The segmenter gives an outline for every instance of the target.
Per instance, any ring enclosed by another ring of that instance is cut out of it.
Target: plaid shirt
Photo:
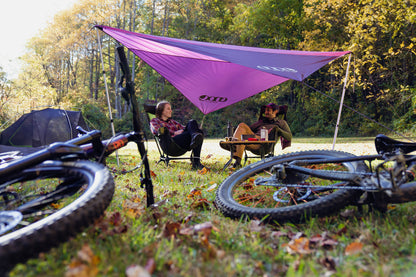
[[[150,127],[153,134],[157,135],[159,128],[164,127],[166,127],[169,131],[170,135],[173,136],[175,131],[181,130],[185,128],[184,126],[172,119],[168,119],[167,121],[164,121],[160,119],[155,117],[150,122]]]

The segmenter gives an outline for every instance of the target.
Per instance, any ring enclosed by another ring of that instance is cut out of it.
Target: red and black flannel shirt
[[[168,119],[167,121],[164,121],[160,119],[155,117],[150,121],[150,125],[152,133],[156,135],[157,135],[159,128],[164,127],[166,127],[169,131],[170,135],[173,136],[175,131],[181,130],[185,128],[183,125],[172,119]]]

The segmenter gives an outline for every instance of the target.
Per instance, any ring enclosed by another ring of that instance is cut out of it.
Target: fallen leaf
[[[301,237],[290,241],[289,243],[281,245],[285,247],[288,252],[288,253],[293,254],[301,254],[301,255],[305,254],[309,254],[312,252],[310,248],[309,247],[309,239],[305,237]]]
[[[114,213],[113,213],[108,216],[108,213],[105,213],[105,216],[96,221],[94,227],[95,225],[95,231],[99,231],[100,233],[100,238],[104,238],[107,236],[112,236],[118,234],[125,233],[128,229],[128,225],[124,224],[120,213],[116,212]]]
[[[203,169],[197,171],[198,174],[203,175],[207,173],[208,171],[209,170],[205,167],[201,168]]]
[[[328,248],[332,248],[334,246],[338,244],[338,242],[330,237],[325,231],[322,235],[320,234],[313,236],[309,239],[311,245],[314,245],[328,249]]]
[[[249,229],[254,232],[259,232],[265,228],[262,224],[260,220],[253,220],[251,221],[250,221],[249,225]]]
[[[134,198],[124,200],[122,204],[123,210],[125,215],[130,218],[136,218],[141,215],[145,213],[146,213],[146,211],[145,207],[142,203],[142,199],[141,199],[137,197],[132,197]]]
[[[318,260],[320,264],[326,268],[331,271],[336,271],[336,264],[335,260],[331,257],[326,257],[319,260]]]
[[[211,191],[215,190],[216,186],[217,188],[217,183],[214,183],[214,184],[207,188],[206,191],[210,192]]]
[[[51,204],[52,208],[53,208],[57,210],[61,208],[63,205],[64,204],[57,203],[53,203]]]
[[[340,212],[340,216],[344,217],[345,218],[353,217],[355,214],[356,213],[354,209],[347,209],[345,210]]]
[[[129,277],[151,277],[151,274],[144,268],[138,265],[130,265],[126,270],[126,276]]]
[[[99,259],[93,252],[88,244],[84,244],[81,250],[78,251],[76,258],[72,259],[71,263],[69,264],[68,269],[65,274],[66,277],[92,277],[97,275],[99,271],[98,269]]]
[[[194,228],[190,227],[186,228],[184,228],[179,231],[179,234],[187,236],[191,236],[194,235],[195,231],[194,233]]]
[[[281,231],[274,231],[271,233],[271,237],[274,238],[278,238],[283,236],[287,236],[287,234]]]
[[[120,225],[122,221],[121,214],[118,212],[114,212],[116,213],[111,214],[110,219],[109,218],[110,223],[114,225],[114,226],[118,226]]]
[[[189,199],[194,198],[201,195],[202,193],[200,189],[199,188],[195,188],[191,190],[187,197]]]
[[[177,235],[181,226],[181,224],[176,222],[169,222],[165,224],[163,234],[164,237],[169,237],[176,236],[176,233]]]
[[[206,159],[208,159],[212,157],[213,155],[212,154],[208,154],[205,158]]]
[[[351,255],[356,254],[362,251],[363,245],[361,242],[353,242],[347,246],[345,250],[345,255]]]
[[[202,198],[195,200],[192,204],[191,202],[190,208],[195,209],[206,209],[210,206],[210,202],[206,199]]]
[[[204,235],[208,236],[210,235],[213,228],[213,224],[210,222],[206,222],[204,223],[198,224],[191,227],[181,229],[179,232],[180,234],[185,235],[195,235],[199,233],[201,233]]]
[[[154,178],[158,176],[154,173],[155,172],[151,170],[150,173],[152,178]]]
[[[341,236],[341,235],[346,234],[347,230],[347,228],[345,225],[344,227],[337,231],[336,235]]]
[[[210,222],[206,222],[204,223],[198,224],[194,226],[194,230],[197,232],[202,232],[209,235],[211,232],[213,228],[213,224]]]
[[[310,241],[310,243],[319,243],[323,240],[323,236],[319,234],[313,236],[309,239]]]
[[[150,208],[155,209],[164,205],[165,203],[166,205],[167,200],[165,199],[163,200],[162,200],[158,202],[151,205]]]
[[[338,241],[337,241],[333,239],[325,239],[327,240],[323,240],[321,244],[322,246],[323,247],[327,249],[332,249],[332,247],[338,244]]]
[[[202,254],[203,258],[207,260],[214,258],[222,258],[225,256],[225,252],[216,248],[213,244],[209,242],[209,237],[213,231],[211,230],[220,231],[216,228],[215,228],[211,222],[203,222],[205,223],[198,224],[191,227],[181,229],[179,232],[181,235],[190,236],[195,236],[197,235],[200,242],[204,250]]]
[[[148,260],[145,266],[145,268],[150,274],[154,273],[154,272],[156,268],[156,264],[153,258],[152,258]]]
[[[78,251],[77,255],[80,260],[86,262],[90,264],[97,264],[98,262],[98,257],[94,255],[92,250],[89,245],[86,244],[85,243],[80,251]]]
[[[194,215],[195,214],[190,213],[192,214],[188,214],[182,221],[183,224],[185,224],[189,222],[192,218]]]

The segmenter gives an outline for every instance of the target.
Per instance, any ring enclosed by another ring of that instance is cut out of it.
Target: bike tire
[[[103,165],[96,162],[83,160],[71,162],[47,161],[36,167],[25,170],[18,175],[1,186],[7,185],[9,188],[14,185],[22,186],[33,182],[37,184],[41,182],[50,186],[47,190],[56,191],[57,184],[64,184],[74,190],[72,196],[64,196],[54,204],[52,213],[48,204],[48,214],[22,228],[17,228],[0,236],[0,272],[8,272],[17,264],[37,256],[40,252],[45,252],[74,236],[92,223],[101,216],[110,203],[114,192],[114,180],[108,169]],[[46,190],[46,186],[31,187],[27,192],[34,190]],[[0,212],[7,210],[3,204],[0,208]],[[30,216],[24,220],[32,220]]]
[[[298,222],[314,216],[324,216],[335,212],[357,200],[364,191],[353,189],[336,189],[328,191],[319,195],[312,195],[308,196],[311,200],[305,199],[299,200],[298,203],[293,203],[293,188],[287,189],[287,193],[292,193],[288,198],[287,202],[277,197],[273,198],[271,194],[275,195],[279,195],[281,190],[286,189],[283,183],[279,188],[253,185],[256,179],[263,174],[271,174],[267,172],[272,166],[297,160],[328,159],[348,157],[354,157],[354,155],[345,152],[328,150],[311,150],[291,153],[264,159],[243,168],[233,173],[222,182],[216,193],[215,203],[217,207],[225,216],[236,219],[242,218],[258,219],[267,222],[283,222],[287,221]],[[350,172],[367,172],[368,168],[363,161],[354,161],[330,166],[337,168],[341,167]],[[307,182],[316,182],[321,181],[315,179]],[[304,195],[306,195],[306,188],[299,188],[305,190]]]

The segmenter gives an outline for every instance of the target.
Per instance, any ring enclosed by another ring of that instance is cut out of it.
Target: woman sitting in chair
[[[291,144],[292,134],[289,126],[286,121],[286,116],[287,106],[279,106],[273,103],[269,103],[269,104],[261,107],[260,112],[259,120],[250,126],[244,123],[240,123],[233,134],[233,140],[240,140],[242,135],[255,135],[256,139],[260,139],[260,133],[262,128],[267,128],[269,140],[278,140],[279,137],[284,138],[281,140],[283,149]],[[261,146],[257,143],[252,145],[236,145],[233,153],[233,157],[235,160],[233,167],[237,168],[241,166],[241,161],[245,148],[253,153],[258,154]],[[228,145],[225,145],[220,142],[220,146],[226,150],[230,150]]]
[[[155,118],[150,121],[150,125],[152,133],[158,136],[162,147],[165,151],[171,155],[177,155],[171,152],[178,146],[188,151],[192,149],[192,156],[191,160],[192,164],[192,170],[201,169],[204,167],[200,161],[200,156],[203,140],[203,132],[200,130],[196,120],[190,120],[186,126],[184,126],[171,118],[172,116],[172,109],[170,103],[166,101],[161,101],[156,106]]]

